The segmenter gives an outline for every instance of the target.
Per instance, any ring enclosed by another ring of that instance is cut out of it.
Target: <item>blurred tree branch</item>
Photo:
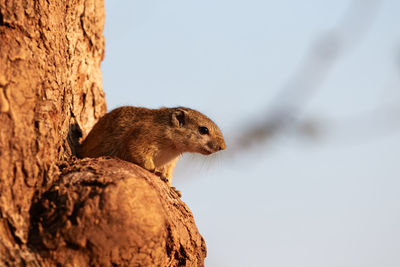
[[[335,140],[335,144],[338,144],[338,140],[345,144],[353,144],[366,141],[370,139],[388,135],[400,129],[400,106],[396,103],[386,103],[369,111],[354,115],[350,117],[338,119],[330,118],[320,118],[301,120],[295,125],[293,134],[299,135],[299,134],[305,137],[314,139],[320,137],[327,139],[331,139]]]
[[[230,143],[230,155],[250,149],[256,145],[267,142],[278,135],[287,132],[307,134],[315,136],[318,132],[318,121],[313,121],[309,119],[300,120],[299,116],[309,100],[321,86],[329,74],[336,62],[353,48],[359,44],[370,28],[375,18],[382,1],[376,0],[363,1],[357,0],[351,3],[348,10],[336,27],[321,35],[310,48],[303,62],[298,69],[283,87],[270,106],[262,114],[266,115],[259,120],[248,123],[241,129],[247,129],[238,136],[234,137]],[[369,120],[374,118],[368,115]],[[375,124],[371,120],[370,124]]]

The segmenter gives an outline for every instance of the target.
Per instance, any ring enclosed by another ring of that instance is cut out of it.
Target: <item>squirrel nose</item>
[[[226,146],[224,141],[222,144],[218,146],[218,149],[221,150],[225,150]]]
[[[211,142],[211,141],[207,143],[207,146],[212,150],[215,152],[222,150],[226,149],[225,148],[225,143],[223,142]]]

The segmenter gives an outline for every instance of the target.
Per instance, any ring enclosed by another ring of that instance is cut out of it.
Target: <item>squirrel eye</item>
[[[209,129],[208,128],[204,126],[200,126],[198,129],[199,133],[203,135],[208,134],[209,134]]]

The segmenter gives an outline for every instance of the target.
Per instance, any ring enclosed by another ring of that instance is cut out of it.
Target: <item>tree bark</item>
[[[31,213],[35,219],[32,223],[32,229],[30,233],[29,244],[37,250],[49,265],[96,266],[202,266],[206,252],[205,244],[194,223],[193,217],[189,209],[179,198],[175,191],[158,177],[134,164],[117,159],[105,158],[98,159],[86,159],[75,162],[70,166],[66,166],[62,171],[62,179],[42,196],[33,206]]]
[[[147,266],[147,263],[159,263],[163,266],[202,266],[205,255],[205,244],[194,223],[192,215],[186,205],[170,193],[166,187],[153,175],[132,164],[112,159],[91,159],[71,161],[80,137],[84,137],[95,123],[106,111],[100,66],[104,53],[104,0],[75,1],[71,0],[56,1],[34,0],[16,1],[0,0],[0,265],[54,266],[58,264],[75,266],[96,265],[121,265]]]

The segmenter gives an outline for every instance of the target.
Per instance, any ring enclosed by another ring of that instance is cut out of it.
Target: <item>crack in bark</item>
[[[80,16],[80,23],[83,33],[84,36],[89,42],[90,47],[93,47],[93,43],[92,40],[88,34],[85,29],[84,22],[85,10],[87,8],[84,8],[84,10],[82,14]]]
[[[6,220],[8,228],[9,228],[9,231],[11,235],[18,245],[22,245],[23,243],[19,237],[15,234],[16,228],[11,224],[9,220]]]

